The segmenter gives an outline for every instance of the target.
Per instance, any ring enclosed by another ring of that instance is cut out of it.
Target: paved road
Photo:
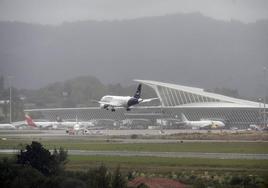
[[[133,157],[137,156],[154,157],[158,157],[179,158],[193,158],[224,159],[245,159],[264,160],[268,160],[268,154],[253,154],[231,153],[214,153],[192,152],[152,152],[130,151],[99,151],[77,150],[68,150],[68,154],[71,155],[95,156],[124,156]],[[17,152],[19,150],[7,149],[0,149],[0,154],[13,154]]]

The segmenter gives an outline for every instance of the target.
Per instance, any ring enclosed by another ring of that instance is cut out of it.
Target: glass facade
[[[205,96],[200,95],[185,91],[171,88],[161,86],[157,86],[156,88],[158,92],[157,92],[159,96],[158,97],[162,99],[162,105],[166,107],[171,106],[178,106],[186,104],[196,103],[213,102],[228,102],[226,101],[217,99]]]

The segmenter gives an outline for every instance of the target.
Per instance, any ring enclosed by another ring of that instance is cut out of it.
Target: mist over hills
[[[138,84],[134,84],[124,87],[119,84],[104,84],[100,82],[97,78],[90,76],[81,76],[73,79],[67,80],[63,82],[56,82],[48,85],[42,88],[33,90],[31,89],[23,89],[17,92],[20,95],[24,97],[25,108],[45,108],[74,107],[78,107],[99,106],[99,104],[95,102],[105,95],[109,94],[111,95],[132,96],[134,95]],[[143,87],[141,96],[144,98],[157,97],[155,92],[149,87],[144,85]],[[159,105],[159,101],[150,102],[150,105]],[[28,106],[30,103],[30,107]]]
[[[197,14],[178,14],[165,16],[122,21],[88,21],[68,23],[57,26],[28,24],[15,22],[0,22],[0,74],[13,75],[13,81],[16,87],[23,88],[39,88],[56,81],[61,81],[83,75],[93,75],[105,83],[113,83],[130,84],[134,78],[155,80],[205,88],[219,88],[224,87],[238,89],[240,94],[244,96],[254,96],[258,97],[263,95],[263,66],[268,66],[268,21],[259,21],[255,23],[246,24],[235,21],[227,22],[216,20]]]

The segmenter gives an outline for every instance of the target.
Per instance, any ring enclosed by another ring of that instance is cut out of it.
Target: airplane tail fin
[[[182,112],[181,117],[183,122],[189,121],[188,120],[184,114]]]
[[[38,127],[37,126],[34,122],[32,118],[27,114],[25,116],[25,120],[28,126],[34,127]]]
[[[141,92],[142,84],[139,84],[136,91],[134,95],[134,98],[139,99],[141,95]]]

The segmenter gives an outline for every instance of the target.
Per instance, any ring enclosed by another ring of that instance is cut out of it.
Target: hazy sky
[[[204,15],[218,19],[228,20],[233,19],[245,22],[253,22],[260,19],[268,19],[268,0],[0,0],[0,20],[9,21],[20,21],[33,23],[50,24],[58,24],[66,21],[89,20],[104,20],[127,19],[151,16],[159,16],[169,14],[180,13],[199,12]]]

